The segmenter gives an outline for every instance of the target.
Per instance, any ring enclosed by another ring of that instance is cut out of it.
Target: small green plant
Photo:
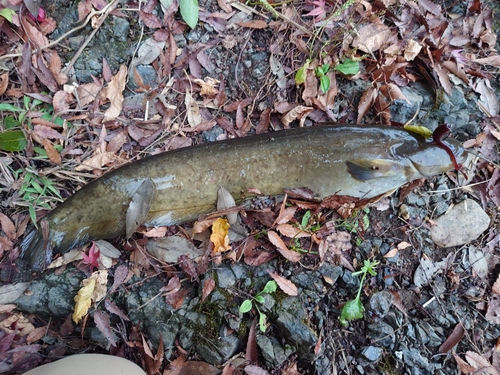
[[[277,283],[273,280],[269,280],[266,284],[263,290],[250,299],[244,300],[240,306],[239,311],[243,314],[249,312],[254,306],[257,311],[259,315],[259,327],[262,332],[266,332],[266,325],[267,315],[260,311],[257,302],[262,305],[265,301],[263,294],[269,294],[274,293],[277,289]]]
[[[369,207],[365,207],[362,211],[354,211],[352,215],[347,219],[343,220],[338,223],[338,227],[343,228],[351,233],[356,233],[360,232],[362,233],[368,229],[370,225],[370,221],[368,215],[370,211]]]
[[[51,210],[51,207],[48,202],[49,199],[53,199],[57,197],[60,201],[62,199],[58,191],[54,186],[53,182],[48,178],[44,176],[40,176],[28,171],[24,176],[24,180],[19,190],[22,201],[19,205],[28,206],[30,218],[36,227],[36,209],[39,208]],[[18,176],[22,173],[22,169],[13,172],[17,181]]]
[[[320,228],[321,227],[320,223],[315,221],[311,224],[310,225],[310,220],[312,216],[312,214],[310,210],[308,210],[304,215],[301,220],[300,229],[301,229],[306,232],[317,232]]]
[[[363,266],[360,271],[352,273],[353,277],[354,276],[362,274],[357,295],[353,300],[346,302],[341,311],[341,314],[339,318],[340,322],[343,327],[347,327],[349,321],[363,318],[365,309],[361,302],[360,297],[364,282],[368,273],[372,276],[374,276],[377,274],[376,269],[380,262],[376,261],[365,260]]]
[[[331,81],[330,83],[330,79],[327,75],[330,69],[330,65],[328,64],[323,64],[315,69],[315,74],[318,79],[319,78],[321,91],[324,93],[326,93],[330,87]]]

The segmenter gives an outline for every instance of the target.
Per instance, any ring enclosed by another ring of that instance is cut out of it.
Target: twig
[[[115,9],[119,2],[119,0],[115,0],[102,9],[104,12],[95,28],[89,36],[85,41],[80,47],[68,65],[63,69],[63,73],[67,75],[71,70],[73,66],[81,54],[88,44],[92,39],[100,28],[109,14]]]
[[[59,43],[64,39],[73,33],[85,27],[92,18],[93,17],[104,13],[115,3],[110,3],[105,7],[98,11],[93,10],[86,18],[84,22],[80,25],[68,31],[61,36],[55,40],[33,51],[34,54],[40,51],[51,47]],[[22,56],[21,52],[16,54],[9,54],[0,56],[0,60],[17,57],[21,57]]]

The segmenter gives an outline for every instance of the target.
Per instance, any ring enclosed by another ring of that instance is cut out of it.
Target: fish
[[[450,138],[437,143],[426,139],[421,135],[399,128],[385,126],[324,124],[316,126],[289,129],[240,138],[219,141],[182,148],[143,158],[120,167],[87,184],[41,219],[37,226],[30,229],[20,243],[21,257],[27,260],[33,270],[43,270],[51,261],[54,255],[64,253],[89,241],[114,238],[125,234],[128,210],[141,192],[146,192],[144,219],[139,224],[149,227],[177,225],[193,221],[202,215],[215,211],[218,191],[222,186],[237,200],[251,189],[256,189],[266,196],[283,195],[284,189],[307,188],[313,191],[318,199],[336,195],[362,199],[368,199],[386,194],[411,181],[453,170],[454,166],[465,161],[466,153],[458,141]]]

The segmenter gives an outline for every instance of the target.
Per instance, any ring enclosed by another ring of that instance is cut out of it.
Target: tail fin
[[[45,241],[41,228],[31,227],[29,231],[20,243],[21,253],[21,257],[27,260],[33,270],[44,270],[51,262],[53,253],[48,241]]]

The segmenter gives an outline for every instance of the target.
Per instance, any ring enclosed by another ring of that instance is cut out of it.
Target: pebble
[[[490,218],[477,202],[468,199],[456,205],[444,215],[435,220],[435,224],[431,228],[431,237],[434,243],[441,247],[446,247],[459,246],[470,242],[478,238],[489,226],[490,222]]]

